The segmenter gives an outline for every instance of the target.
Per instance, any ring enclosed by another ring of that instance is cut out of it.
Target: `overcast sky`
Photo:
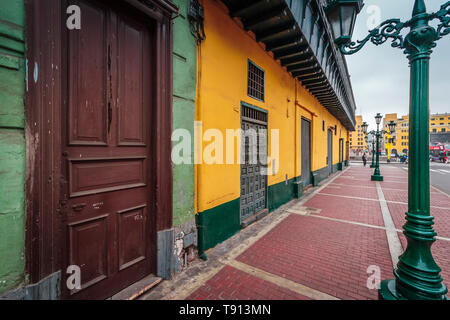
[[[375,128],[374,117],[378,111],[383,114],[390,113],[397,113],[399,117],[409,113],[409,85],[410,71],[406,57],[401,49],[391,47],[389,39],[384,45],[376,46],[368,42],[363,49],[356,54],[346,57],[357,107],[356,115],[363,114],[363,120],[369,122],[370,130]],[[449,76],[450,64],[450,34],[439,41],[432,55],[430,75],[430,113],[438,113],[450,112],[450,80]],[[411,16],[414,0],[364,0],[365,5],[362,11],[358,16],[354,33],[353,40],[363,39],[368,33],[368,28],[376,16],[373,12],[379,11],[382,21],[393,18],[399,18],[403,21],[409,20]],[[428,12],[436,12],[446,0],[426,0]]]

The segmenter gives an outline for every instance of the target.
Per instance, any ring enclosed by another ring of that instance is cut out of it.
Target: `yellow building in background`
[[[450,113],[445,113],[441,114],[435,114],[431,115],[430,120],[430,133],[443,133],[450,132]]]
[[[408,153],[409,147],[409,115],[405,115],[400,118],[399,119],[396,113],[386,114],[383,120],[383,126],[384,130],[389,131],[388,124],[392,119],[396,124],[396,131],[393,135],[385,134],[383,141],[384,145],[383,149],[387,152],[394,154],[399,154]],[[429,122],[429,127],[430,135],[434,135],[439,134],[446,133],[450,132],[450,113],[445,113],[443,114],[431,114]],[[389,138],[394,138],[394,141],[391,145],[389,142]]]
[[[396,113],[392,113],[390,114],[386,114],[383,119],[383,125],[382,129],[386,132],[383,136],[383,139],[382,144],[381,149],[385,151],[389,159],[394,149],[395,151],[396,149],[396,143],[397,141],[395,132],[393,135],[389,130],[389,123],[393,120],[396,124],[398,120],[397,114]]]
[[[408,154],[409,146],[409,115],[405,115],[400,118],[396,121],[397,126],[396,127],[396,137],[394,147],[399,155],[404,153]]]
[[[365,134],[363,133],[362,128],[363,120],[362,115],[356,115],[355,119],[356,121],[355,131],[351,132],[350,135],[350,149],[353,155],[360,155],[364,152],[368,150],[368,144],[365,138]]]

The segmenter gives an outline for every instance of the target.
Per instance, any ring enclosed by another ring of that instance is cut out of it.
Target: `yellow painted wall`
[[[196,109],[196,121],[202,121],[204,132],[211,128],[220,130],[225,138],[226,129],[239,129],[241,125],[240,110],[242,101],[268,111],[269,149],[270,156],[270,129],[280,129],[280,162],[277,174],[268,176],[268,186],[284,181],[287,173],[289,179],[301,175],[301,127],[301,116],[312,120],[312,172],[326,166],[327,146],[327,127],[337,125],[337,135],[333,135],[333,164],[339,161],[339,138],[343,138],[347,141],[347,130],[296,80],[248,33],[240,26],[239,22],[230,18],[226,8],[220,1],[204,0],[205,19],[204,23],[206,38],[201,44],[198,50],[198,75]],[[240,164],[198,164],[196,170],[197,212],[201,212],[240,197]],[[247,70],[248,58],[265,71],[265,102],[260,101],[247,96]],[[322,120],[325,120],[326,129],[322,132]],[[302,106],[315,114],[314,115],[299,106]],[[203,142],[203,148],[210,143]],[[240,151],[236,146],[235,154]]]

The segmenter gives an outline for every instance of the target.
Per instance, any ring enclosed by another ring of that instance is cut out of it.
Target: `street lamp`
[[[383,176],[381,176],[379,165],[379,159],[380,139],[384,134],[388,133],[387,131],[383,130],[379,131],[379,126],[383,117],[379,112],[375,117],[376,122],[377,126],[377,130],[376,131],[372,130],[372,131],[368,133],[371,134],[373,138],[372,141],[372,163],[371,168],[375,168],[374,174],[371,176],[371,180],[374,181],[382,181],[384,180]],[[390,131],[391,133],[395,132],[395,122],[394,125],[392,120],[389,124]],[[376,161],[374,163],[374,153],[376,152]],[[375,144],[376,146],[376,151],[375,150]],[[373,140],[375,139],[376,141]]]
[[[380,173],[379,162],[379,139],[381,135],[379,130],[379,126],[381,122],[382,118],[381,114],[377,113],[375,117],[377,128],[375,135],[376,139],[376,158],[375,169],[374,173],[371,177],[372,182],[373,181],[383,181],[383,175],[382,177]]]
[[[431,253],[431,246],[435,240],[436,234],[432,226],[434,218],[430,214],[429,142],[429,62],[433,48],[436,47],[436,42],[450,33],[450,0],[442,5],[439,11],[430,14],[426,12],[425,0],[415,0],[411,20],[402,23],[399,19],[390,19],[383,22],[376,28],[370,31],[367,37],[360,41],[355,42],[351,41],[352,30],[348,31],[343,28],[333,29],[337,47],[344,54],[353,54],[359,51],[369,41],[376,45],[380,45],[391,39],[392,47],[402,49],[407,56],[411,69],[410,94],[410,115],[409,124],[410,128],[408,184],[408,211],[406,215],[406,223],[403,228],[408,242],[406,250],[399,258],[399,263],[394,271],[395,279],[382,281],[379,296],[384,299],[416,299],[439,300],[446,299],[447,289],[443,282],[440,274],[441,270],[435,261]],[[331,25],[347,25],[352,22],[352,17],[333,14],[332,5],[343,8],[343,1],[328,1],[330,8],[326,13]],[[429,25],[430,20],[440,20],[436,28]],[[400,32],[405,28],[409,28],[409,33],[404,37]],[[355,13],[359,9],[354,5]]]
[[[375,160],[375,139],[376,139],[375,135],[375,131],[372,130],[372,131],[368,133],[372,136],[371,144],[372,146],[372,162],[370,166],[370,168],[374,168],[376,167]]]
[[[329,1],[325,11],[327,15],[330,22],[332,31],[335,39],[335,44],[343,44],[348,43],[351,39],[353,32],[357,15],[361,10],[363,6],[363,0],[333,0]]]
[[[387,143],[386,147],[387,153],[387,162],[390,163],[391,154],[391,150],[393,141],[392,136],[395,131],[396,124],[394,121],[390,121],[387,126],[389,130],[387,133]]]
[[[365,122],[363,122],[363,124],[361,126],[362,130],[364,134],[367,134],[368,126],[369,125]]]
[[[392,134],[395,133],[396,125],[397,124],[393,121],[391,121],[388,123],[388,127],[391,135]]]

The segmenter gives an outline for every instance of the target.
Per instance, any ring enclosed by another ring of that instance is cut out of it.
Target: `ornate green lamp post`
[[[376,141],[372,140],[372,146],[373,150],[372,159],[373,166],[370,167],[375,168],[374,174],[370,177],[372,181],[383,181],[383,176],[381,176],[379,162],[380,138],[389,131],[381,130],[380,132],[379,128],[382,118],[381,114],[378,112],[375,118],[377,126],[377,130],[369,132]],[[394,121],[390,121],[388,125],[390,133],[394,133],[396,125]],[[362,126],[363,133],[367,135],[368,126],[365,122]],[[374,164],[374,158],[375,160],[374,153],[376,152],[376,162]],[[376,146],[376,151],[375,150],[375,144]]]
[[[450,0],[442,5],[439,11],[430,14],[426,12],[425,0],[415,0],[411,20],[402,23],[399,19],[390,19],[383,22],[376,28],[370,31],[367,37],[360,41],[354,42],[350,40],[352,35],[355,19],[362,7],[362,0],[330,0],[326,10],[339,50],[344,54],[353,54],[359,51],[369,41],[376,45],[382,44],[390,39],[394,48],[404,49],[411,66],[409,144],[408,212],[406,214],[406,223],[403,228],[408,242],[406,250],[399,258],[399,263],[394,271],[395,279],[382,281],[379,296],[384,299],[415,299],[438,300],[446,299],[447,289],[443,282],[440,274],[441,270],[435,261],[431,253],[431,246],[435,240],[436,234],[433,228],[434,219],[430,214],[429,146],[429,62],[432,50],[443,36],[450,34]],[[429,25],[430,20],[439,20],[436,29]],[[409,33],[405,37],[400,32],[405,28],[409,28]]]
[[[362,126],[361,124],[362,131],[365,136],[365,140],[367,143],[368,145],[368,135],[367,137],[368,124],[365,122],[363,122]],[[372,165],[369,167],[373,168],[372,167],[374,164],[373,154],[373,150],[372,151]],[[372,150],[373,148],[373,147],[372,145]],[[371,144],[373,145],[373,143]]]
[[[374,173],[371,177],[372,182],[373,181],[383,181],[383,176],[381,176],[379,165],[379,154],[380,156],[379,147],[379,141],[381,134],[379,130],[379,126],[381,122],[382,118],[381,114],[377,113],[375,117],[377,126],[377,129],[375,133],[376,143],[376,160]]]
[[[374,168],[376,167],[375,162],[375,133],[376,132],[372,131],[370,133],[372,136],[372,163],[370,167],[370,168]]]

